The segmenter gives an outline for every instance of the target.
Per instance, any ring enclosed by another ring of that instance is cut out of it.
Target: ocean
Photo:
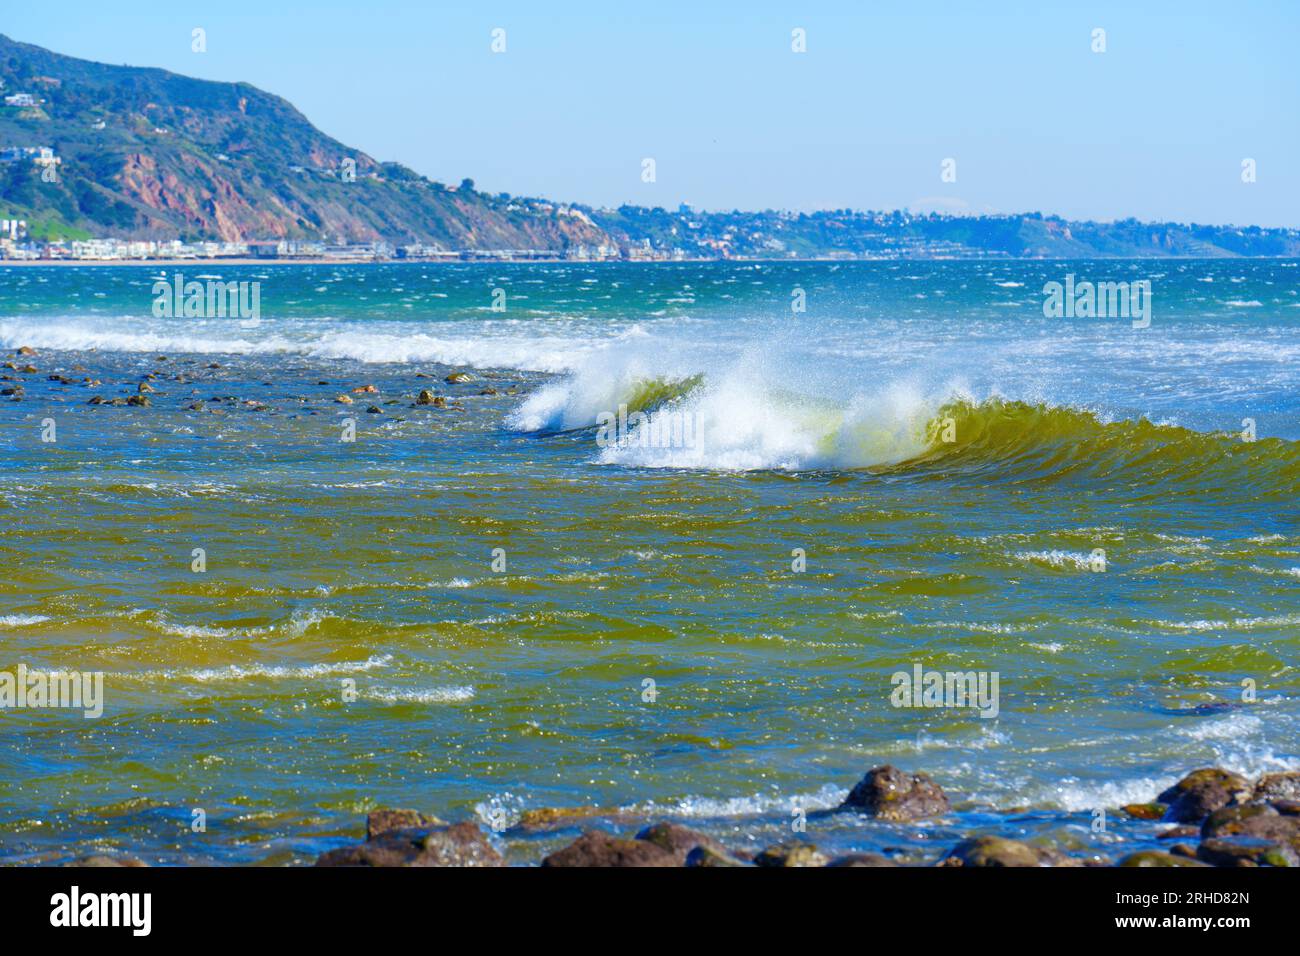
[[[82,266],[0,268],[0,340],[12,367],[0,370],[0,671],[103,673],[103,714],[38,707],[0,709],[0,862],[50,862],[116,849],[155,863],[304,863],[359,836],[367,810],[397,806],[482,822],[512,862],[531,862],[574,834],[516,828],[530,809],[586,807],[595,822],[677,818],[751,850],[788,836],[799,818],[817,845],[932,861],[970,831],[1026,837],[1080,854],[1156,846],[1157,825],[1122,813],[1201,765],[1253,774],[1300,767],[1300,388],[1300,264],[1293,260],[985,261]],[[933,775],[957,808],[939,823],[889,824],[831,811],[868,768],[887,763]],[[1045,284],[1149,281],[1149,319],[1045,315]],[[258,282],[260,316],[157,316],[155,282]],[[998,694],[983,708],[897,696],[916,671],[980,674]]]

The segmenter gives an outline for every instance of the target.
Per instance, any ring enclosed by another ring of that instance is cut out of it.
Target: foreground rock
[[[667,822],[661,822],[646,827],[637,834],[636,839],[652,843],[672,855],[678,865],[684,865],[690,853],[698,848],[703,848],[719,855],[729,855],[729,850],[707,835],[678,824]]]
[[[853,789],[839,809],[868,813],[882,820],[900,822],[944,814],[952,810],[949,800],[940,787],[925,773],[909,774],[890,765],[871,769]]]
[[[1143,851],[1131,854],[1120,861],[1116,866],[1128,868],[1173,867],[1203,866],[1206,865],[1180,855],[1175,855],[1158,851]]]
[[[467,822],[429,830],[411,829],[381,830],[376,838],[359,845],[333,850],[321,855],[315,864],[320,867],[357,866],[368,867],[486,867],[503,865],[502,857],[491,845],[476,824]]]
[[[1160,794],[1157,799],[1160,803],[1170,805],[1165,818],[1175,822],[1189,823],[1199,822],[1218,809],[1247,799],[1251,791],[1251,785],[1243,776],[1218,768],[1205,768],[1190,773],[1180,781]]]
[[[572,844],[544,858],[541,865],[545,867],[673,867],[678,865],[677,859],[671,852],[648,840],[620,838],[600,831],[587,831]]]
[[[813,844],[801,842],[787,842],[766,848],[754,858],[754,865],[762,867],[823,867],[830,859]]]
[[[941,866],[992,867],[1036,867],[1044,864],[1045,858],[1037,849],[1020,841],[994,836],[981,836],[962,841],[940,862]]]

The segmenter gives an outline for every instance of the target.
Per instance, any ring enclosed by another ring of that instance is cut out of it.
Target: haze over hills
[[[814,213],[706,212],[625,206],[612,210],[478,192],[469,179],[455,187],[432,181],[397,163],[382,162],[324,135],[287,101],[247,84],[196,80],[158,69],[108,65],[69,57],[0,36],[0,78],[7,101],[0,108],[0,151],[51,148],[60,160],[54,167],[13,151],[0,164],[0,215],[26,220],[35,239],[100,237],[243,241],[284,239],[426,245],[448,250],[541,250],[563,255],[581,247],[609,255],[716,257],[1159,256],[1300,256],[1300,230],[1123,221],[1114,223],[1070,222],[1036,213],[1010,216],[922,216],[842,210]]]

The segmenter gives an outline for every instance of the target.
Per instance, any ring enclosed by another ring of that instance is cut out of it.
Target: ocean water
[[[1159,827],[1118,813],[1201,765],[1254,773],[1300,767],[1300,532],[1295,501],[1300,484],[1300,264],[1292,260],[262,266],[0,267],[0,345],[10,354],[0,415],[0,670],[104,672],[103,716],[51,709],[0,709],[0,862],[51,862],[108,849],[158,862],[297,863],[358,837],[367,809],[401,805],[507,828],[493,837],[515,862],[530,862],[577,831],[532,835],[511,827],[530,808],[595,806],[615,829],[642,819],[681,818],[748,849],[789,837],[795,809],[807,814],[807,838],[834,850],[883,849],[923,863],[972,830],[1031,836],[1081,854],[1153,845]],[[888,762],[935,776],[958,806],[946,821],[900,827],[829,812],[869,767]],[[153,317],[153,283],[176,274],[260,282],[261,320]],[[1045,318],[1043,287],[1072,273],[1078,281],[1151,281],[1150,327],[1122,318]],[[998,674],[997,716],[962,707],[894,707],[892,674],[925,669]],[[623,406],[633,422],[628,442],[596,426]],[[149,408],[87,404],[132,395],[147,381]],[[414,404],[426,388],[449,407]]]

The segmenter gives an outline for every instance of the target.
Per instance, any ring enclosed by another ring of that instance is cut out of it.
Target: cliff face
[[[64,56],[0,36],[0,75],[6,95],[29,92],[39,101],[37,107],[0,106],[0,148],[53,146],[61,160],[54,182],[30,161],[0,165],[0,208],[33,221],[48,221],[100,236],[242,240],[278,238],[439,243],[450,248],[561,248],[610,242],[600,228],[540,203],[510,202],[471,190],[446,188],[395,164],[384,164],[323,134],[288,102],[248,85],[196,80],[159,70],[100,64]]]

